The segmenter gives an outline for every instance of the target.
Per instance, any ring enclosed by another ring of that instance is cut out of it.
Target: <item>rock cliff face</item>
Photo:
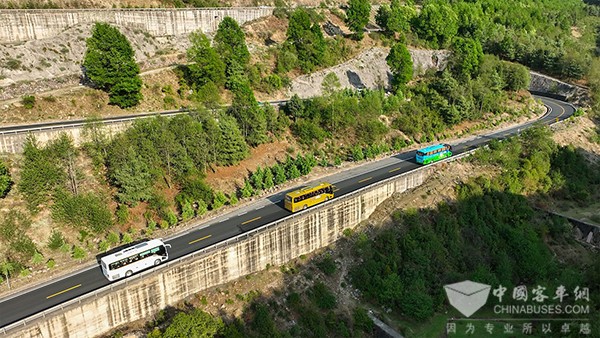
[[[555,95],[560,98],[563,98],[569,102],[579,106],[584,106],[589,105],[590,101],[589,93],[588,89],[580,86],[576,86],[542,74],[533,71],[530,72],[531,76],[530,90],[536,92],[541,92]]]
[[[329,73],[334,72],[339,79],[342,88],[358,89],[369,88],[390,88],[390,83],[392,76],[385,59],[389,53],[389,49],[385,48],[372,48],[362,53],[348,62],[317,72],[299,77],[292,82],[292,86],[289,91],[289,97],[294,93],[298,94],[302,98],[306,98],[321,95],[322,89],[321,85],[325,76]],[[413,59],[413,70],[415,74],[422,74],[425,70],[433,68],[437,70],[442,70],[446,67],[448,57],[450,52],[446,50],[426,50],[408,49]]]

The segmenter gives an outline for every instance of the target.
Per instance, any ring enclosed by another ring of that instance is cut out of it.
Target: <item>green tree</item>
[[[329,96],[331,95],[341,88],[341,85],[338,76],[333,72],[329,72],[324,78],[321,86],[323,90],[324,93]]]
[[[386,61],[392,72],[393,76],[393,83],[395,88],[397,89],[403,86],[411,80],[413,75],[413,63],[412,58],[406,46],[402,43],[396,43],[391,49],[387,57],[386,56]]]
[[[137,77],[131,78],[123,79],[110,88],[109,95],[109,103],[116,105],[122,108],[127,108],[135,106],[139,104],[143,97],[141,93],[142,81],[138,75]]]
[[[236,21],[230,17],[225,17],[219,24],[217,31],[214,38],[214,48],[225,64],[226,74],[231,75],[234,67],[241,67],[243,70],[247,65],[250,59],[250,54],[246,45],[245,35]]]
[[[273,173],[274,179],[275,184],[278,185],[283,183],[286,181],[286,177],[285,170],[280,164],[276,164],[270,169]]]
[[[393,32],[408,32],[410,29],[410,24],[412,20],[416,17],[416,11],[410,0],[404,5],[400,4],[399,0],[392,0],[390,10],[390,15],[388,20],[386,28]]]
[[[59,167],[57,159],[50,156],[49,152],[39,148],[36,140],[34,136],[28,135],[24,145],[21,177],[18,186],[19,190],[25,197],[29,210],[33,212],[37,212],[39,206],[47,201],[55,187],[64,184],[66,176],[64,171]]]
[[[264,173],[264,172],[259,166],[252,174],[250,177],[250,181],[255,190],[260,191],[263,189]]]
[[[152,184],[151,175],[148,166],[141,157],[137,154],[133,147],[129,147],[126,151],[126,160],[118,164],[114,164],[120,166],[113,169],[112,178],[118,189],[117,198],[121,203],[125,203],[133,205],[140,201],[146,201],[151,198]]]
[[[248,144],[253,146],[261,144],[267,141],[267,122],[264,110],[259,106],[254,94],[247,81],[237,82],[231,86],[234,95],[232,103],[227,112],[235,117]]]
[[[86,40],[87,46],[84,58],[83,65],[85,69],[85,75],[98,87],[110,93],[110,101],[124,108],[137,104],[141,97],[141,80],[139,77],[139,67],[136,63],[134,58],[135,54],[127,38],[115,28],[105,23],[96,23],[92,30],[92,36]]]
[[[72,253],[72,257],[77,260],[81,261],[82,260],[86,257],[86,253],[87,254],[85,250],[79,246],[75,246],[73,249]]]
[[[270,168],[269,169],[268,167],[264,169],[264,174],[263,185],[264,189],[271,189],[274,185],[274,176]]]
[[[6,196],[10,190],[13,184],[10,173],[6,165],[1,161],[0,162],[0,198],[2,198],[6,197]]]
[[[479,66],[483,59],[483,52],[481,44],[478,40],[467,38],[455,38],[453,45],[453,54],[450,63],[454,73],[460,76],[471,78],[478,73]]]
[[[244,185],[241,190],[240,192],[240,196],[243,198],[247,198],[252,196],[255,193],[254,190],[251,185],[249,180],[245,180]]]
[[[442,2],[428,2],[423,8],[420,14],[416,19],[416,30],[420,38],[427,40],[433,48],[443,48],[447,46],[458,31],[458,17],[457,15],[450,6]]]
[[[361,40],[363,37],[363,32],[366,25],[369,21],[370,13],[371,9],[371,5],[369,0],[349,0],[348,5],[348,9],[346,13],[346,23],[351,31],[354,32],[355,36],[357,40]]]
[[[219,124],[220,134],[217,142],[218,146],[216,152],[216,163],[223,165],[232,165],[236,164],[247,157],[249,154],[249,149],[239,128],[234,118],[223,114],[219,119]]]
[[[5,276],[6,282],[7,280],[8,289],[10,289],[10,284],[9,279],[12,274],[16,269],[16,268],[15,264],[9,261],[4,261],[0,263],[0,273]]]
[[[225,195],[222,191],[217,191],[214,195],[214,199],[212,205],[212,209],[217,209],[224,205],[227,201],[227,197]]]
[[[211,47],[210,42],[206,35],[199,31],[190,33],[190,39],[191,45],[187,51],[188,60],[193,63],[189,64],[190,77],[194,84],[199,88],[211,82],[218,87],[225,85],[225,65],[216,50]]]
[[[298,8],[290,15],[287,33],[287,42],[292,46],[295,51],[300,68],[305,72],[310,72],[318,66],[322,65],[324,61],[326,49],[326,43],[319,25],[316,23],[311,25],[310,17],[304,8]]]
[[[507,62],[503,62],[503,72],[507,90],[515,91],[524,90],[528,89],[530,84],[530,72],[525,66],[518,64]]]
[[[44,255],[43,255],[38,251],[36,251],[31,258],[31,264],[36,265],[38,265],[44,262]]]
[[[196,90],[196,94],[194,98],[206,108],[212,110],[214,114],[221,105],[221,98],[220,94],[219,89],[215,83],[211,81],[209,81]]]

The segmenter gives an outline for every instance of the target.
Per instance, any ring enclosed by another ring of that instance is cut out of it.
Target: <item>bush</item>
[[[235,193],[230,194],[229,205],[236,205],[238,203],[238,199]]]
[[[334,260],[331,256],[332,255],[327,254],[325,257],[316,263],[317,267],[324,273],[328,276],[330,276],[334,274],[336,270],[337,267]]]
[[[10,190],[13,184],[13,182],[11,178],[10,173],[7,167],[4,163],[0,161],[0,198],[4,198],[8,193]]]
[[[373,321],[371,319],[368,315],[366,310],[365,309],[361,307],[356,307],[358,308],[355,308],[353,313],[354,327],[363,331],[367,333],[371,333],[373,331],[374,325]]]
[[[223,192],[219,191],[217,191],[214,195],[214,201],[213,199],[212,210],[217,209],[221,207],[227,202],[227,198]]]
[[[129,218],[129,211],[128,207],[124,204],[120,204],[117,208],[116,212],[117,220],[119,224],[123,224],[127,222]]]
[[[335,308],[337,301],[335,296],[323,282],[317,282],[311,289],[310,297],[315,304],[321,309],[326,310],[330,310]]]
[[[57,230],[53,230],[50,236],[48,246],[50,249],[54,251],[58,249],[65,244],[65,240],[61,232]]]
[[[27,96],[23,96],[22,98],[22,102],[21,102],[25,108],[30,109],[32,109],[35,105],[36,100],[34,96],[29,95]]]
[[[307,145],[312,145],[316,142],[321,144],[326,136],[326,133],[320,126],[309,120],[301,119],[292,125],[292,131],[299,141]]]

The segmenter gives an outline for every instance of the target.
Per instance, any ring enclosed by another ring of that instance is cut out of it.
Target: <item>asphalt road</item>
[[[252,209],[243,208],[217,219],[211,224],[167,241],[172,246],[169,252],[169,259],[174,259],[234,236],[277,220],[290,214],[283,206],[281,199],[284,193],[280,193],[254,205]],[[99,266],[76,273],[38,288],[0,300],[0,328],[30,316],[66,301],[102,287],[111,283],[103,275]],[[414,169],[420,166],[414,161],[415,151],[409,151],[377,162],[373,162],[341,174],[334,175],[324,180],[336,185],[335,196],[341,196],[373,183]],[[549,124],[567,118],[573,114],[574,110],[573,106],[555,99],[539,97],[549,109],[548,113],[539,120],[505,130],[492,133],[452,144],[454,154],[456,155],[483,145],[493,139],[499,139],[519,132],[535,123]]]

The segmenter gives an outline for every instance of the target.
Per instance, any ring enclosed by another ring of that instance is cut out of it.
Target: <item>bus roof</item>
[[[313,186],[311,186],[303,187],[297,190],[288,193],[285,195],[292,197],[292,198],[300,196],[306,193],[311,191],[320,189],[331,186],[331,184],[329,183],[324,182],[317,185]]]
[[[445,144],[435,144],[437,145],[433,145],[417,150],[424,153],[426,153],[432,151],[437,150],[447,145]]]
[[[101,262],[102,261],[107,264],[107,265],[120,260],[133,254],[136,254],[144,251],[150,248],[155,247],[161,245],[165,245],[161,239],[152,239],[147,241],[130,246],[112,254],[107,255],[101,258]]]

